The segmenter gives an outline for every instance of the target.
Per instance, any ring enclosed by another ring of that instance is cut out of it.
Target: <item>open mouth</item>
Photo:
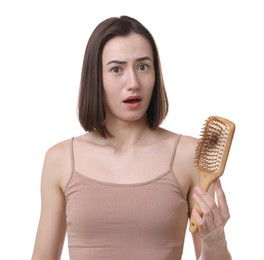
[[[131,104],[140,102],[142,99],[140,96],[131,96],[127,98],[122,102]]]
[[[131,98],[133,99],[128,99],[124,101],[124,103],[128,103],[131,104],[140,102],[142,100],[139,98]]]

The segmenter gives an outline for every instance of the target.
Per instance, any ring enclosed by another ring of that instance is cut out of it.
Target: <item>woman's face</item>
[[[102,69],[104,92],[105,118],[107,122],[114,122],[118,120],[130,122],[141,120],[146,120],[146,112],[149,105],[152,94],[155,81],[155,73],[152,49],[148,41],[143,37],[135,33],[130,34],[130,35],[123,37],[118,36],[108,41],[104,47],[102,55]]]

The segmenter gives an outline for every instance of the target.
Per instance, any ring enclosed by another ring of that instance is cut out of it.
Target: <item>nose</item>
[[[139,82],[136,74],[134,70],[130,70],[129,73],[127,85],[127,89],[130,90],[134,90],[139,88]]]

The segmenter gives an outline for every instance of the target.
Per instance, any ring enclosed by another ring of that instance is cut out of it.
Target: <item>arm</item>
[[[194,244],[196,249],[196,253],[197,259],[202,260],[212,260],[210,259],[219,260],[228,260],[232,259],[227,247],[227,243],[225,238],[224,227],[229,218],[229,212],[224,192],[223,191],[219,180],[214,183],[214,187],[210,189],[208,193],[203,191],[199,188],[194,189],[194,191],[192,195],[193,199],[191,203],[193,207],[194,201],[198,203],[203,213],[203,217],[201,217],[197,211],[194,212],[196,221],[198,226],[198,233],[193,235]],[[216,203],[213,197],[214,191],[215,190],[216,195],[218,203]]]
[[[177,163],[174,170],[177,174],[178,179],[185,192],[190,214],[191,214],[194,207],[195,202],[197,202],[203,212],[203,218],[195,211],[195,216],[198,227],[198,232],[193,235],[193,240],[195,249],[196,259],[203,260],[230,260],[231,257],[227,247],[224,230],[224,227],[229,218],[229,212],[225,196],[221,186],[220,181],[215,182],[210,188],[208,192],[205,192],[199,189],[200,183],[199,175],[194,164],[194,156],[197,143],[197,139],[191,137],[183,136],[178,146]],[[217,203],[215,201],[214,196],[216,193]]]
[[[65,157],[65,153],[60,145],[52,148],[47,152],[44,163],[41,181],[41,213],[32,258],[32,260],[56,260],[60,259],[65,237],[66,230],[65,201],[64,195],[62,191],[63,175],[65,175],[65,170],[67,166],[67,163],[63,162]]]

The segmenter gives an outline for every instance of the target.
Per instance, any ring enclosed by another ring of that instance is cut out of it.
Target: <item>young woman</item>
[[[197,142],[194,138],[174,133],[159,127],[168,112],[168,104],[157,47],[151,34],[143,25],[133,18],[123,16],[119,18],[109,18],[98,25],[90,37],[85,53],[81,78],[79,101],[79,120],[86,134],[56,144],[47,151],[42,174],[42,184],[41,215],[32,260],[56,260],[60,258],[66,232],[68,236],[70,260],[106,259],[121,260],[177,260],[181,259],[187,222],[195,202],[199,204],[203,213],[202,217],[194,211],[199,230],[193,237],[197,259],[220,260],[231,259],[225,238],[224,227],[229,217],[227,202],[219,181],[213,184],[218,203],[213,199],[212,192],[208,193],[199,188],[199,177],[193,163],[194,153]]]

